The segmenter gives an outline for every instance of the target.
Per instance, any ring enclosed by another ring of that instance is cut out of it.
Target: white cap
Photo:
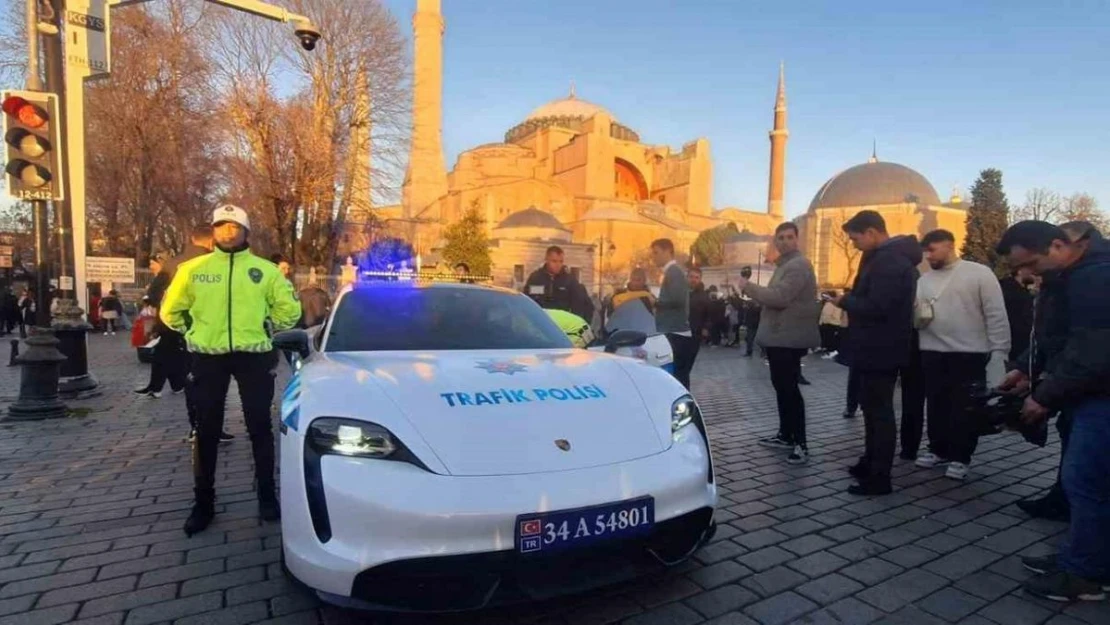
[[[250,221],[246,211],[239,207],[229,204],[219,206],[213,213],[212,222],[213,226],[223,222],[232,222],[238,224],[247,230],[250,230]]]

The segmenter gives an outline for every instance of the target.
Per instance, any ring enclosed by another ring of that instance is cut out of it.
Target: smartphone
[[[826,302],[830,302],[834,300],[835,298],[831,296],[827,293],[822,293],[820,297],[821,300]]]

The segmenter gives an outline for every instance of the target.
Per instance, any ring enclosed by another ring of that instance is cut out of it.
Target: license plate
[[[651,496],[638,499],[592,507],[523,515],[518,516],[516,527],[516,543],[518,552],[524,554],[545,553],[580,547],[598,542],[643,535],[651,531],[654,521],[654,500]]]

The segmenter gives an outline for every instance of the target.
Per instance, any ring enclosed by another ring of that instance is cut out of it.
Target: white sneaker
[[[792,453],[786,459],[787,463],[795,465],[805,464],[808,460],[808,450],[800,446],[794,446]]]
[[[116,331],[115,333],[114,331],[110,333],[112,337],[116,335]]]
[[[957,480],[965,480],[969,471],[969,467],[967,464],[956,462],[951,462],[948,467],[945,474],[946,478]]]
[[[104,334],[104,336],[109,336],[109,332],[105,331]]]
[[[151,398],[155,399],[159,399],[163,396],[161,392],[152,392],[147,395]]]
[[[926,453],[918,455],[915,461],[915,466],[922,468],[931,468],[948,463],[951,461],[942,458],[931,452],[924,452]]]

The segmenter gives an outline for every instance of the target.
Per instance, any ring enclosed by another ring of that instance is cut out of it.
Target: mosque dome
[[[604,113],[612,117],[610,113],[602,106],[577,98],[573,91],[567,97],[551,101],[533,110],[527,117],[525,121],[553,118],[573,118],[583,120],[588,119],[599,113]]]
[[[568,230],[561,222],[550,213],[541,210],[533,206],[528,208],[511,214],[497,225],[497,229],[512,228],[546,228],[562,230]]]
[[[832,177],[818,190],[809,207],[809,211],[824,208],[869,206],[914,203],[936,206],[942,204],[935,189],[923,175],[912,169],[896,163],[880,162],[873,158],[870,162],[858,165],[845,170]]]

